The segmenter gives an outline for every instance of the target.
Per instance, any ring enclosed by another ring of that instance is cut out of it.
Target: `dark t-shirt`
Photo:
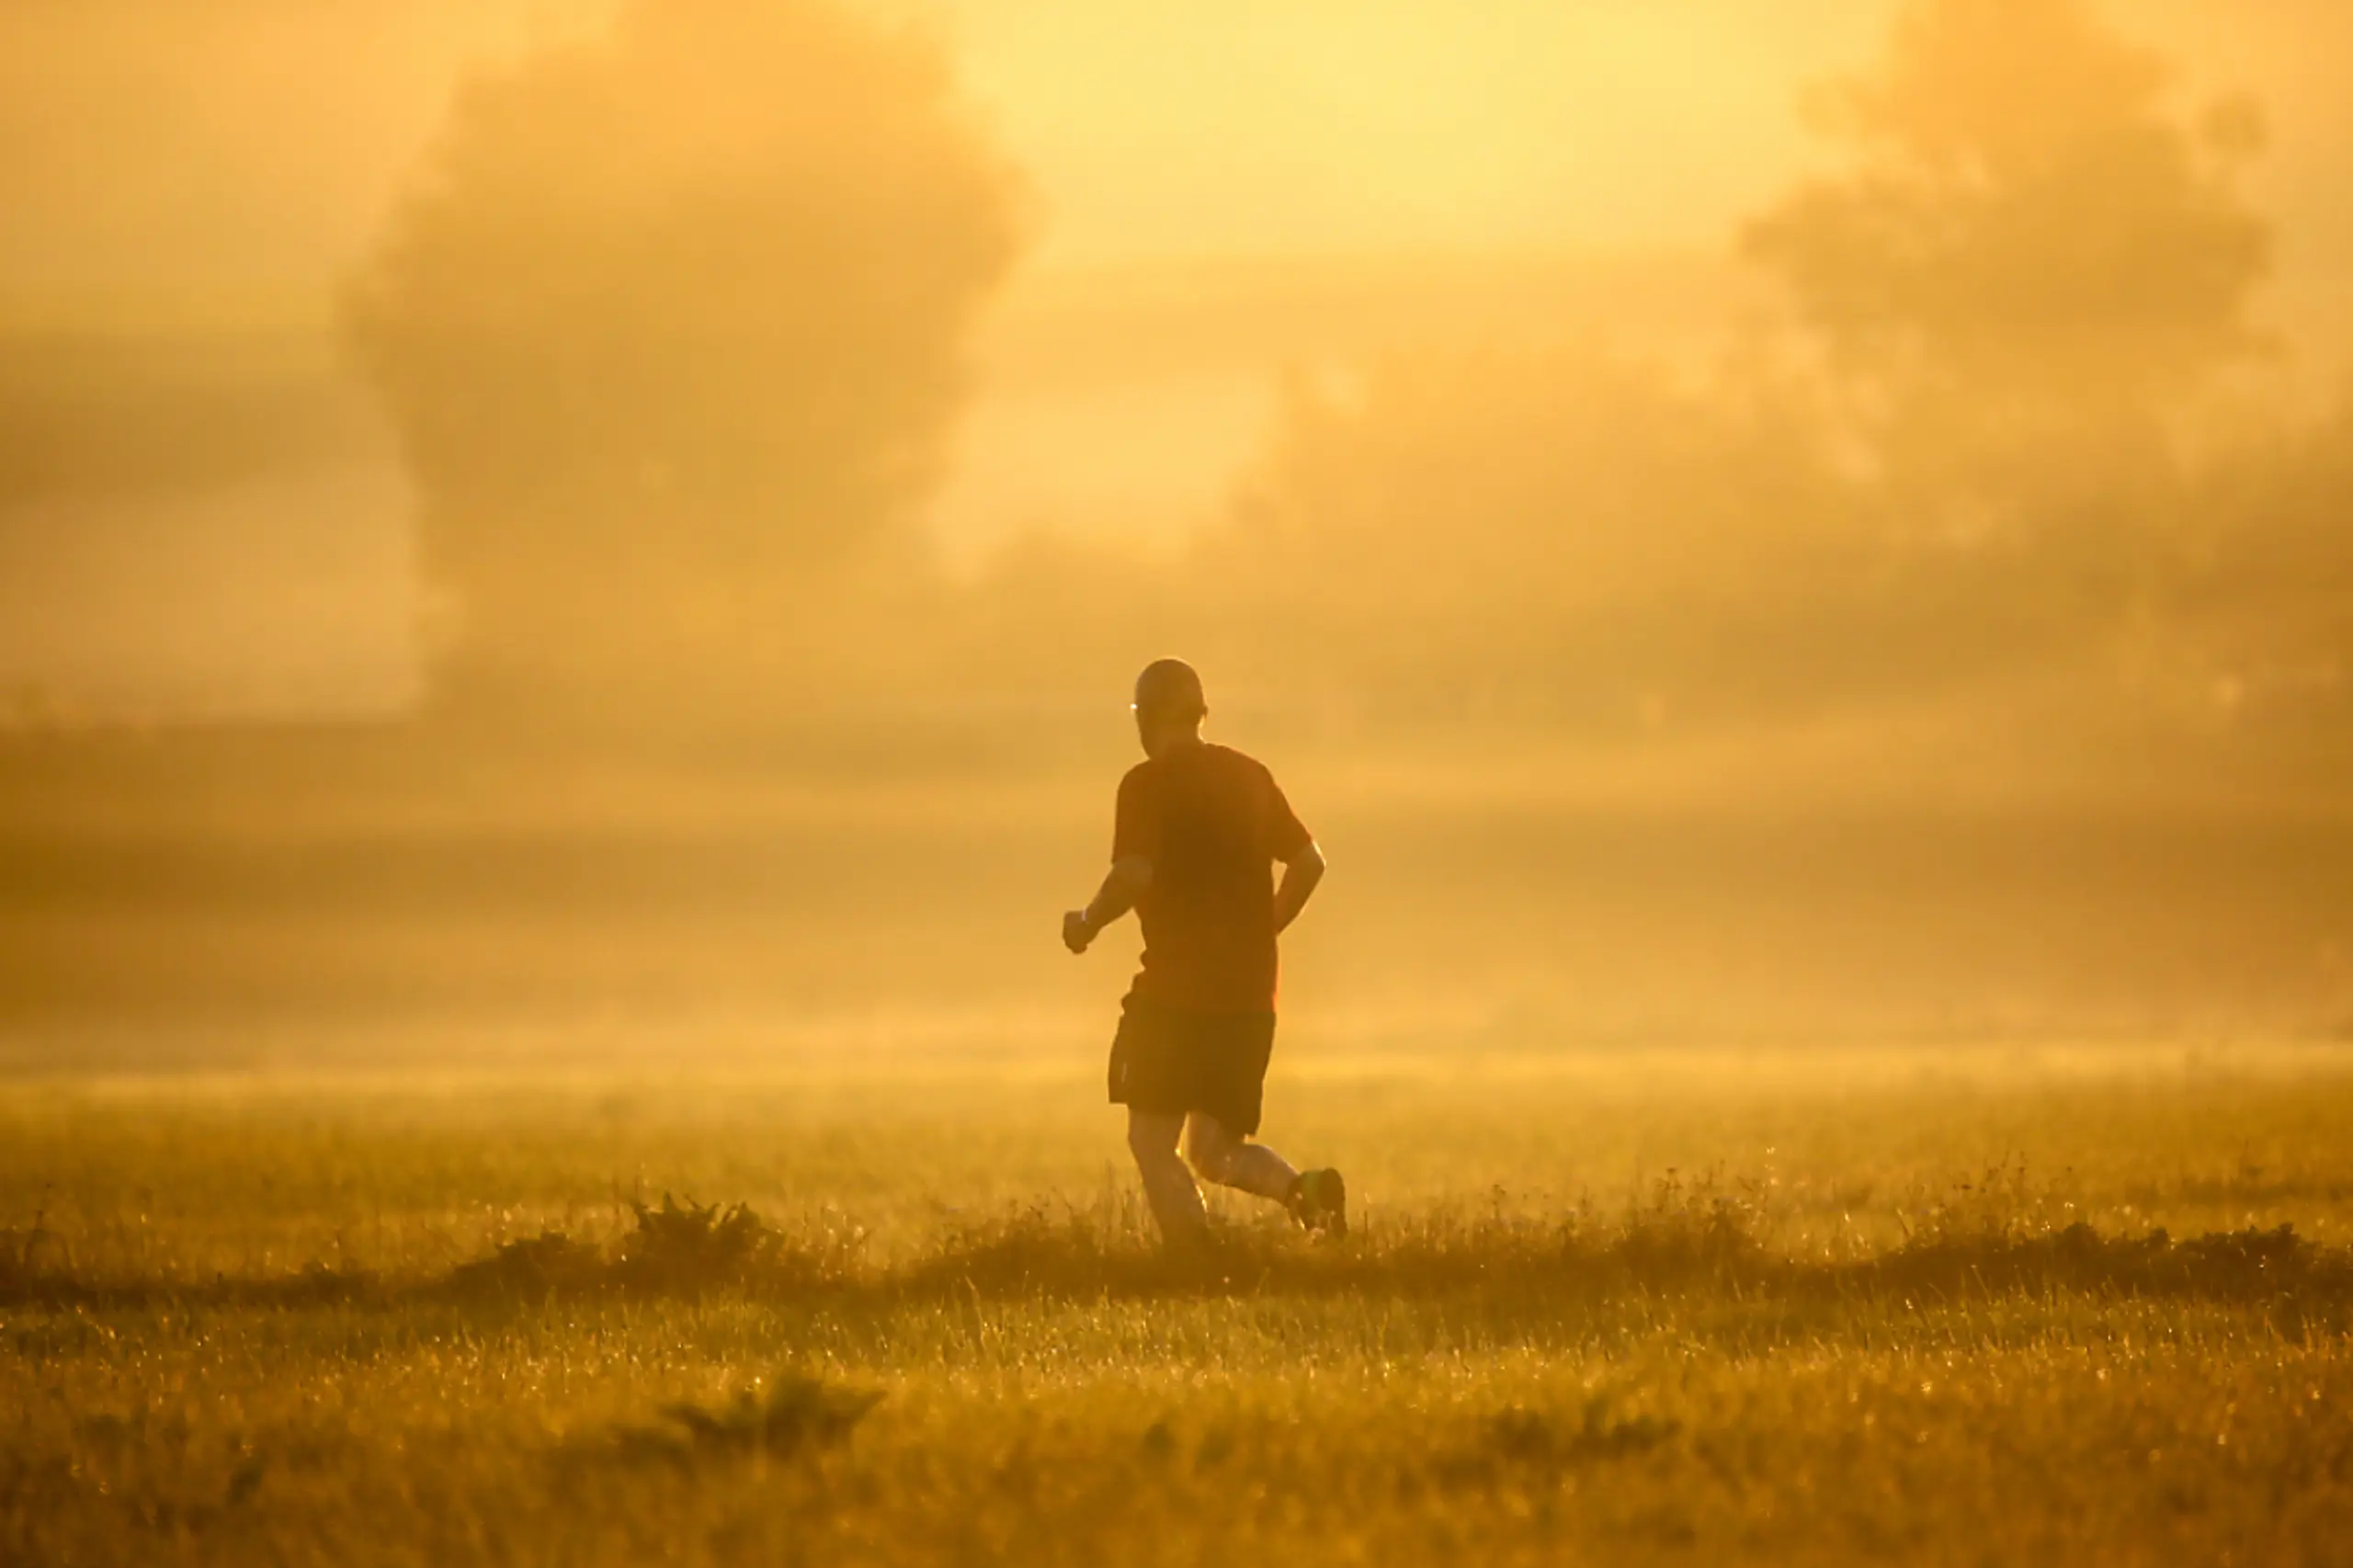
[[[1274,925],[1272,862],[1296,855],[1311,839],[1265,766],[1229,747],[1202,744],[1179,745],[1131,769],[1119,789],[1112,858],[1141,857],[1153,862],[1154,881],[1139,905],[1145,950],[1131,995],[1176,1007],[1207,1012],[1271,1012],[1276,999],[1278,962]]]

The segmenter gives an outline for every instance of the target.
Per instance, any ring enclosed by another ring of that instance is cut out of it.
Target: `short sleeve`
[[[1121,780],[1117,796],[1114,838],[1111,858],[1115,861],[1133,857],[1153,860],[1160,856],[1162,821],[1160,793],[1148,768],[1140,767],[1130,771]]]
[[[1266,776],[1269,812],[1268,816],[1270,848],[1275,858],[1287,862],[1312,842],[1312,835],[1294,812],[1284,794],[1269,772]]]

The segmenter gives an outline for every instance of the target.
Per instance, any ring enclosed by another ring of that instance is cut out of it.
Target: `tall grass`
[[[813,1116],[802,1099],[646,1100],[626,1164],[603,1095],[575,1111],[529,1100],[359,1101],[330,1088],[63,1101],[18,1095],[0,1176],[0,1562],[249,1564],[1164,1562],[2338,1562],[2353,1532],[2353,1247],[2345,1244],[2347,1081],[2318,1070],[2273,1082],[1935,1084],[1773,1102],[1692,1083],[1595,1109],[1596,1085],[1492,1096],[1416,1088],[1393,1113],[1338,1085],[1314,1097],[1403,1140],[1351,1164],[1367,1201],[1345,1244],[1316,1244],[1256,1207],[1222,1203],[1220,1244],[1195,1257],[1164,1256],[1124,1179],[1070,1180],[1100,1123],[1041,1119],[1019,1089],[957,1093],[957,1141],[915,1137],[902,1085],[875,1108]],[[1654,1175],[1604,1197],[1499,1187],[1484,1176],[1531,1159],[1520,1127],[1607,1150],[1711,1142],[1748,1156],[1703,1176]]]

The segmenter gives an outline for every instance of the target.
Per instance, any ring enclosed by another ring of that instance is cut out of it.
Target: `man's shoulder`
[[[1271,778],[1271,770],[1256,758],[1237,749],[1216,743],[1205,743],[1205,748],[1215,759],[1219,765],[1237,772],[1247,772]]]
[[[1254,756],[1232,748],[1218,747],[1220,764],[1230,778],[1241,787],[1259,792],[1272,791],[1279,793],[1279,788],[1270,768]]]
[[[1171,790],[1183,792],[1240,780],[1273,784],[1272,771],[1250,755],[1216,743],[1203,742],[1197,747],[1167,752],[1135,764],[1120,778],[1120,791],[1123,797],[1145,790]]]
[[[1149,809],[1165,792],[1164,771],[1155,766],[1155,760],[1148,758],[1130,767],[1121,777],[1115,794],[1121,812]]]

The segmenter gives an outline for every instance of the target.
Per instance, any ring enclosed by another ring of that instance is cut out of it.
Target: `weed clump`
[[[491,1256],[459,1267],[443,1281],[444,1291],[460,1299],[545,1300],[554,1295],[612,1292],[654,1296],[696,1297],[716,1291],[763,1294],[807,1290],[838,1272],[797,1246],[746,1205],[706,1204],[665,1194],[659,1205],[632,1204],[636,1227],[610,1248],[581,1241],[553,1230],[503,1244]]]
[[[1431,1471],[1439,1482],[1458,1487],[1488,1487],[1513,1477],[1553,1482],[1569,1471],[1595,1464],[1643,1455],[1673,1442],[1683,1432],[1681,1423],[1647,1414],[1618,1415],[1607,1396],[1587,1399],[1577,1415],[1513,1406],[1484,1418],[1472,1439],[1439,1456]]]
[[[807,1375],[792,1374],[776,1379],[764,1395],[756,1386],[740,1391],[732,1401],[713,1408],[681,1401],[660,1411],[664,1425],[624,1427],[615,1446],[620,1458],[690,1466],[699,1462],[759,1458],[781,1460],[841,1445],[883,1397],[880,1391],[841,1387]]]
[[[622,1241],[614,1273],[620,1285],[650,1293],[693,1295],[717,1290],[805,1286],[817,1282],[824,1271],[746,1205],[681,1203],[665,1192],[658,1208],[635,1202],[636,1230]]]
[[[1620,1228],[1599,1248],[1601,1257],[1633,1281],[1654,1287],[1686,1287],[1744,1278],[1756,1274],[1767,1256],[1760,1232],[1764,1218],[1762,1203],[1754,1189],[1723,1187],[1712,1175],[1688,1185],[1671,1170],[1654,1188],[1647,1200],[1635,1204]]]
[[[563,1291],[590,1289],[602,1282],[608,1265],[602,1250],[552,1230],[545,1230],[539,1236],[508,1242],[491,1256],[459,1266],[447,1278],[447,1292],[460,1299],[495,1298],[536,1301]]]
[[[2037,1233],[2000,1231],[1917,1233],[1897,1251],[1863,1266],[1867,1273],[1882,1283],[1999,1290],[2064,1289],[2145,1296],[2196,1296],[2212,1299],[2263,1300],[2309,1289],[2345,1286],[2351,1259],[2312,1246],[2289,1225],[2200,1235],[2177,1243],[2162,1228],[2136,1237],[2106,1237],[2086,1223],[2079,1221]]]
[[[1010,1293],[1092,1293],[1102,1290],[1165,1288],[1180,1275],[1208,1272],[1239,1244],[1222,1240],[1195,1257],[1180,1257],[1156,1253],[1138,1236],[1120,1237],[1110,1225],[1074,1209],[1056,1211],[1040,1204],[992,1220],[961,1222],[946,1235],[937,1250],[908,1267],[901,1281],[910,1292],[920,1294],[943,1290],[996,1295]]]
[[[46,1227],[43,1216],[37,1215],[30,1226],[0,1228],[0,1297],[17,1299],[28,1293],[53,1269],[43,1255],[63,1256],[68,1272],[71,1267],[71,1256],[63,1256],[63,1246]]]

